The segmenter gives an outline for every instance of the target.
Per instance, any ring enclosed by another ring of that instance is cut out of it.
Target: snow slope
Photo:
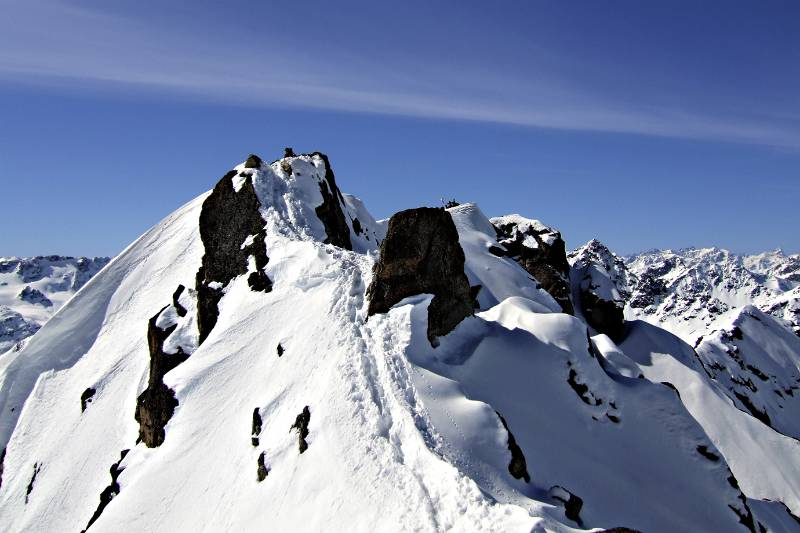
[[[4,352],[33,334],[76,292],[94,275],[109,262],[109,258],[64,257],[52,255],[23,258],[13,257],[0,257],[0,353]]]
[[[425,330],[431,295],[419,294],[403,300],[386,313],[367,315],[366,290],[380,256],[377,243],[389,237],[358,199],[333,191],[329,162],[320,154],[296,155],[268,164],[252,157],[224,177],[212,193],[193,200],[148,231],[91,280],[22,349],[0,357],[0,449],[5,449],[0,490],[0,522],[7,531],[287,531],[571,531],[622,526],[650,533],[682,531],[799,531],[800,526],[781,504],[753,498],[781,500],[798,512],[796,440],[781,435],[736,408],[687,355],[692,348],[657,327],[640,341],[636,332],[618,347],[604,335],[591,338],[583,320],[557,311],[561,308],[515,261],[488,252],[498,242],[491,223],[473,203],[449,209],[465,256],[464,269],[470,285],[480,285],[477,310],[432,348]],[[210,198],[227,194],[228,201],[239,201],[254,191],[264,233],[237,235],[228,252],[244,251],[246,266],[230,279],[210,281],[197,273],[200,266],[210,264],[220,237],[199,223]],[[166,422],[163,444],[147,447],[134,414],[159,362],[173,363],[186,359],[163,373],[163,385],[173,393],[178,405]],[[220,294],[213,328],[201,343],[194,329],[205,310],[193,302],[207,282]],[[736,464],[755,448],[737,449],[741,437],[775,443],[754,463]],[[715,414],[701,400],[714,393],[729,424],[711,424]],[[681,395],[664,385],[657,371],[670,375]],[[333,231],[351,247],[331,244]],[[251,282],[262,270],[270,284]],[[755,467],[771,473],[759,483]],[[774,477],[783,464],[784,482]]]

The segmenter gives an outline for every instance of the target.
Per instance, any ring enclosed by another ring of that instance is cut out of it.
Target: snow
[[[488,251],[490,246],[499,246],[494,228],[489,220],[475,204],[467,203],[448,209],[459,233],[459,242],[464,250],[466,259],[465,270],[471,286],[478,285],[482,287],[478,295],[478,301],[482,310],[493,306],[511,296],[523,296],[537,303],[542,307],[553,312],[560,312],[561,308],[549,294],[539,286],[523,268],[510,258],[495,256]]]
[[[11,348],[17,343],[33,334],[95,274],[108,263],[109,258],[80,258],[56,256],[40,256],[27,258],[13,257],[0,257],[0,354]]]
[[[748,496],[783,501],[797,512],[800,477],[797,443],[736,408],[718,383],[709,379],[688,345],[662,330],[638,321],[629,339],[618,346],[602,334],[591,337],[581,318],[560,313],[558,304],[513,260],[491,254],[488,247],[498,245],[492,224],[474,203],[449,209],[458,232],[470,285],[480,284],[480,309],[432,348],[426,335],[429,294],[406,298],[387,313],[367,317],[366,294],[386,225],[373,219],[358,198],[341,195],[354,251],[324,244],[324,227],[315,214],[325,170],[319,155],[290,157],[250,170],[265,224],[272,292],[251,291],[244,274],[224,286],[217,323],[202,345],[197,345],[194,282],[204,252],[197,225],[204,194],[151,228],[80,290],[21,350],[0,357],[0,448],[7,448],[0,492],[0,522],[7,531],[70,531],[85,528],[110,480],[109,469],[126,449],[119,491],[90,531],[445,531],[567,532],[623,526],[651,533],[682,531],[745,531],[732,509],[744,510],[737,491],[728,481],[730,466]],[[149,368],[146,324],[157,313],[156,325],[176,328],[163,344],[166,354],[181,350],[192,355],[163,378],[180,403],[166,427],[165,443],[152,450],[137,442],[136,399],[146,385]],[[749,501],[758,518],[776,531],[797,529],[778,503]],[[509,435],[497,413],[503,417],[524,456],[531,483],[510,476]],[[306,406],[310,412],[308,449],[300,454],[294,421]],[[580,524],[565,516],[566,491],[583,499]],[[251,444],[253,409],[263,418],[258,445]],[[178,301],[188,311],[182,318],[170,304],[178,285],[186,287]],[[80,397],[89,386],[97,391],[83,413]],[[260,454],[270,472],[262,482],[256,479]],[[699,445],[721,456],[715,463],[696,452]],[[26,493],[35,467],[40,469],[26,503]],[[680,396],[659,381],[671,381]],[[366,230],[356,235],[354,219]]]

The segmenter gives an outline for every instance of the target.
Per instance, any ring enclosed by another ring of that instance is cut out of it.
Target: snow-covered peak
[[[588,289],[604,300],[608,301],[617,302],[622,306],[630,294],[629,274],[623,259],[618,256],[608,249],[603,243],[596,239],[593,239],[584,245],[568,254],[568,259],[573,271],[581,273],[580,285],[584,290]]]
[[[621,273],[614,255],[592,243],[573,262],[583,315],[562,313],[538,276],[549,272],[554,283],[569,270],[560,235],[518,219],[505,231],[489,222],[474,203],[447,209],[409,209],[394,215],[385,231],[357,200],[339,193],[326,156],[288,154],[269,166],[255,156],[220,179],[213,190],[186,204],[138,239],[79,291],[21,350],[0,356],[0,522],[7,531],[260,531],[266,525],[278,531],[496,531],[566,533],[581,530],[668,532],[681,531],[793,531],[795,521],[781,502],[800,511],[800,470],[795,441],[738,409],[703,370],[690,346],[663,330],[637,321],[627,337],[594,335],[581,318],[618,310],[617,300],[601,300],[592,276],[605,276],[621,296]]]
[[[237,193],[249,178],[260,202],[262,216],[268,223],[268,231],[273,231],[296,238],[332,242],[362,251],[377,249],[381,233],[380,227],[356,197],[342,194],[338,187],[328,158],[320,152],[296,155],[288,148],[286,156],[267,164],[255,155],[235,167],[230,179]]]

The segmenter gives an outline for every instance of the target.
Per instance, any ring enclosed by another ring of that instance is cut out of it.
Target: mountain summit
[[[271,164],[254,155],[225,174],[211,191],[189,202],[148,231],[98,273],[21,348],[0,357],[0,521],[8,531],[470,531],[747,532],[800,531],[800,463],[792,420],[770,416],[769,424],[732,399],[730,363],[716,370],[720,350],[701,352],[669,332],[643,321],[623,321],[622,262],[598,243],[568,257],[559,231],[520,215],[488,219],[475,204],[405,210],[377,222],[358,199],[341,192],[328,157],[318,152],[298,155],[289,149]],[[775,363],[762,369],[790,390],[799,355],[789,343],[785,351],[765,350]],[[750,321],[739,324],[743,336],[760,335]],[[765,358],[753,350],[746,361]]]

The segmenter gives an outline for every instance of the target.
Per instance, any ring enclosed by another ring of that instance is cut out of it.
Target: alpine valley
[[[413,208],[376,221],[358,198],[341,192],[328,157],[318,152],[297,155],[289,148],[271,164],[253,155],[223,176],[213,189],[174,211],[110,261],[51,257],[0,260],[0,304],[9,321],[0,358],[0,523],[4,531],[116,532],[121,531],[452,531],[658,533],[693,532],[797,532],[800,524],[800,256],[778,252],[743,257],[718,249],[661,250],[620,258],[596,239],[569,253],[558,229],[518,214],[488,218],[476,204],[451,202],[447,208]]]

